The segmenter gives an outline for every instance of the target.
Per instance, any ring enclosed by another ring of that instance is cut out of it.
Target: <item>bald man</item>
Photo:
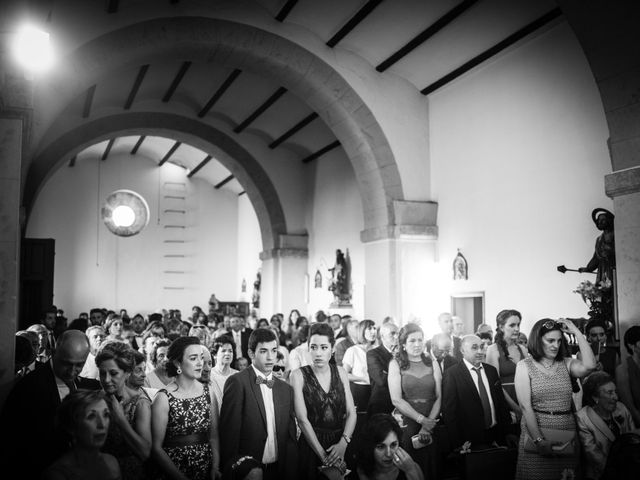
[[[6,401],[0,419],[0,431],[4,432],[0,454],[6,456],[4,464],[19,465],[21,470],[20,477],[26,479],[39,479],[43,470],[67,450],[69,443],[67,434],[55,428],[56,411],[62,399],[72,391],[79,389],[97,390],[101,388],[99,381],[91,379],[85,379],[79,376],[90,350],[89,340],[83,331],[75,330],[67,330],[58,337],[56,349],[50,360],[15,384]]]
[[[453,447],[458,448],[466,441],[470,441],[472,449],[485,448],[494,442],[504,445],[511,423],[511,419],[497,370],[492,366],[482,361],[486,355],[485,345],[477,335],[465,335],[460,343],[463,360],[447,369],[443,378],[442,395],[442,415]]]

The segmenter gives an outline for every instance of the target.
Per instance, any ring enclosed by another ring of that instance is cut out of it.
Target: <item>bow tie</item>
[[[272,378],[268,380],[260,376],[256,376],[256,384],[261,385],[261,384],[265,384],[268,388],[272,388],[275,382],[273,378]]]

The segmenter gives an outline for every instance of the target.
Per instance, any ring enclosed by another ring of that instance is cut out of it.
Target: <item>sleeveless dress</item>
[[[132,451],[124,439],[124,435],[118,426],[112,421],[102,452],[112,454],[118,461],[122,475],[122,480],[136,480],[146,478],[146,469],[145,462],[141,461]],[[151,404],[150,400],[146,396],[139,394],[122,403],[123,410],[129,424],[135,429],[136,412],[139,405],[144,402]]]
[[[331,379],[329,391],[325,392],[316,377],[311,366],[304,366],[300,368],[304,381],[302,390],[307,411],[307,417],[313,428],[319,442],[325,450],[332,445],[338,442],[343,434],[346,415],[346,400],[344,386],[340,378],[337,366],[329,363],[331,375]],[[320,479],[318,468],[322,463],[306,440],[303,433],[299,440],[299,473],[298,478],[308,480]]]
[[[425,416],[429,415],[436,399],[436,387],[433,372],[433,367],[425,365],[422,360],[409,362],[409,368],[405,370],[400,370],[401,378],[402,397],[419,413]],[[438,479],[437,458],[437,450],[434,436],[431,445],[417,449],[413,448],[411,437],[420,431],[421,425],[410,418],[403,415],[404,428],[401,442],[403,447],[411,457],[421,468],[426,479]]]
[[[504,389],[511,398],[516,404],[518,403],[514,381],[517,361],[515,362],[507,357],[502,349],[498,346],[499,357],[498,358],[500,380]],[[519,345],[518,350],[520,357],[518,360],[523,360],[525,357]]]
[[[209,441],[209,435],[211,423],[211,401],[208,385],[203,384],[203,394],[197,397],[184,399],[175,397],[165,390],[161,390],[168,396],[169,410],[165,438],[163,448],[169,457],[180,471],[191,480],[210,480],[210,473],[213,461],[211,447]],[[185,440],[185,436],[192,437]]]
[[[565,414],[552,414],[534,412],[539,428],[550,428],[562,430],[576,430],[576,424],[572,408],[572,388],[570,375],[564,361],[556,361],[548,373],[540,370],[534,363],[533,359],[529,357],[524,360],[527,367],[531,385],[531,404],[534,411],[559,412],[570,412]],[[524,416],[522,417],[516,474],[516,480],[558,480],[565,469],[572,469],[578,479],[578,457],[548,457],[525,451],[524,446],[526,438],[529,434]]]

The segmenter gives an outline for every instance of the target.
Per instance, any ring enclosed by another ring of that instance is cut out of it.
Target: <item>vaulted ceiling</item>
[[[267,16],[282,28],[319,38],[336,55],[347,53],[361,58],[382,75],[401,77],[426,96],[521,41],[559,21],[561,13],[554,0],[321,0],[256,0],[239,2],[247,8],[247,22],[251,24],[253,15]],[[272,78],[214,63],[204,64],[188,58],[164,61],[161,56],[152,56],[146,63],[129,66],[99,79],[64,108],[61,117],[75,122],[90,121],[97,112],[131,111],[151,103],[168,105],[196,120],[223,123],[242,144],[241,133],[252,135],[273,150],[286,149],[304,163],[320,161],[325,153],[340,146],[340,142],[319,116],[307,104]],[[119,16],[135,18],[198,15],[214,9],[219,15],[230,2],[186,0],[82,0],[44,1],[32,2],[33,10],[47,19],[54,43],[64,48],[91,36],[82,24],[70,19],[100,17],[103,22],[116,21]],[[64,162],[70,169],[79,161],[95,157],[105,161],[116,152],[143,153],[160,163],[173,162],[187,169],[189,177],[204,178],[216,187],[243,194],[243,187],[227,168],[210,154],[163,134],[114,137],[92,145]]]

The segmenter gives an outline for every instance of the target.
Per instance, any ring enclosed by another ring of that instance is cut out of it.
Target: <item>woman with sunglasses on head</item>
[[[516,473],[516,480],[539,479],[544,480],[559,479],[565,470],[572,470],[578,476],[578,443],[572,400],[572,378],[581,378],[593,371],[596,365],[595,358],[588,341],[573,323],[565,319],[554,320],[542,319],[535,323],[529,336],[528,349],[530,356],[517,364],[515,376],[516,393],[522,412],[521,430]],[[574,335],[578,342],[582,360],[575,359],[570,356],[565,333]]]

